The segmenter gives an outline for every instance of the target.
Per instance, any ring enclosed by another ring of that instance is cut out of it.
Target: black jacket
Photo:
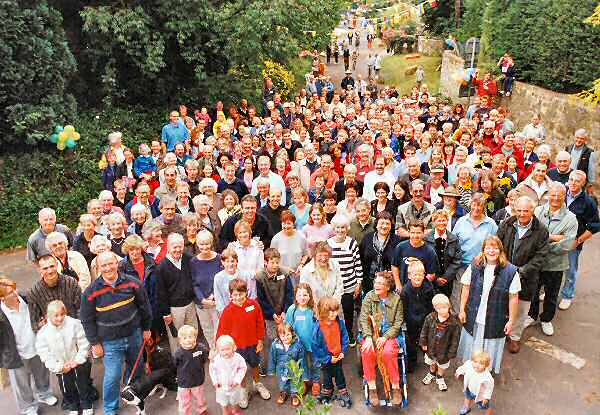
[[[157,274],[157,266],[152,256],[148,254],[144,253],[144,276],[143,285],[147,293],[154,317],[158,315],[156,289],[158,275]],[[128,255],[126,256],[119,262],[118,271],[123,274],[139,280],[139,276]]]
[[[180,388],[193,388],[204,384],[205,376],[204,368],[205,364],[208,360],[208,349],[201,343],[197,343],[196,347],[192,350],[187,350],[180,347],[177,349],[174,355],[174,363],[177,369],[177,383]]]
[[[576,216],[578,223],[577,237],[581,236],[584,232],[588,230],[593,234],[597,233],[600,229],[600,220],[596,203],[583,189],[567,208]],[[579,244],[577,249],[583,249],[583,244]]]
[[[338,203],[344,200],[345,198],[345,189],[346,179],[342,178],[336,182],[334,186],[334,190],[336,193],[337,197],[337,201]],[[357,196],[360,197],[362,196],[364,183],[359,181],[355,181],[356,186],[357,190]]]
[[[265,249],[269,247],[274,234],[268,221],[262,214],[257,213],[252,229],[252,236],[257,236],[263,242]],[[228,218],[227,220],[223,225],[219,239],[220,243],[220,251],[224,250],[230,242],[234,242],[236,239],[234,232],[235,225],[242,217],[242,213],[239,213]]]
[[[181,259],[181,270],[176,267],[166,256],[159,264],[156,272],[157,276],[156,297],[157,295],[158,313],[162,316],[166,316],[171,314],[170,307],[182,307],[186,306],[194,301],[194,294],[191,273],[190,261],[192,257],[188,254],[184,253]]]
[[[458,239],[454,234],[447,232],[446,246],[444,252],[444,258],[443,258],[445,269],[443,274],[438,276],[450,281],[457,279],[458,275],[462,274],[465,268],[462,264],[462,259],[463,253]],[[433,231],[427,234],[424,239],[429,244],[436,250],[436,246],[434,236],[435,232]],[[442,269],[440,264],[440,270]]]
[[[239,199],[240,199],[247,194],[249,194],[249,190],[244,181],[240,178],[236,177],[233,183],[229,183],[222,179],[218,182],[218,187],[217,192],[222,194],[224,190],[231,190],[236,193]]]
[[[377,263],[377,253],[373,244],[373,239],[377,230],[366,233],[359,246],[359,250],[363,271],[362,291],[366,293],[373,289],[373,283],[375,276],[375,272],[384,271],[390,271],[393,258],[394,250],[401,240],[392,230],[388,242],[383,251],[380,264]]]
[[[432,300],[435,293],[432,283],[428,280],[424,279],[421,287],[414,287],[410,281],[403,286],[401,293],[401,297],[403,304],[404,316],[407,326],[408,333],[419,336],[424,323],[425,319],[433,310]]]
[[[278,233],[282,230],[281,220],[280,215],[286,208],[280,205],[277,209],[273,209],[268,203],[265,207],[259,209],[259,213],[264,216],[267,221],[268,221],[272,231],[274,235]]]
[[[520,299],[526,301],[531,301],[532,296],[536,290],[539,277],[539,272],[549,251],[548,237],[549,237],[547,228],[533,215],[531,226],[520,240],[517,239],[517,228],[514,226],[517,221],[517,217],[511,217],[500,224],[497,233],[498,238],[502,241],[505,252],[510,263],[517,266],[522,288],[519,294]]]

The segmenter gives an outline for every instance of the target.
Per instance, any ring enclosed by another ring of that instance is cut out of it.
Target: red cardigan
[[[265,325],[261,308],[257,301],[249,299],[248,298],[242,307],[235,305],[232,301],[224,310],[220,319],[216,337],[217,339],[222,335],[228,335],[232,337],[236,344],[237,348],[244,348],[258,345],[259,340],[263,339],[265,335]]]

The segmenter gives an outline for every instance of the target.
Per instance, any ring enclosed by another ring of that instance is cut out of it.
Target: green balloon
[[[55,126],[54,132],[57,134],[61,133],[64,129],[64,127],[60,125],[56,125],[58,126]]]
[[[52,143],[57,143],[58,139],[58,135],[59,134],[55,133],[53,134],[49,137],[49,141]]]
[[[75,148],[76,146],[76,141],[70,138],[66,142],[66,147],[70,149]]]

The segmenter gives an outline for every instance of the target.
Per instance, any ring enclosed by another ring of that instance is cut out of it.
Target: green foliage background
[[[167,120],[168,111],[151,111],[143,107],[133,107],[126,110],[117,108],[101,112],[87,112],[71,120],[81,135],[77,148],[72,151],[59,152],[54,145],[42,145],[22,153],[6,153],[0,159],[0,249],[16,246],[24,245],[30,232],[36,227],[37,213],[42,207],[49,206],[55,209],[61,222],[73,227],[77,225],[79,216],[85,209],[86,201],[96,197],[101,189],[101,174],[98,168],[99,155],[103,149],[108,133],[117,130],[122,132],[125,145],[135,148],[142,142],[147,142],[157,135],[163,122]]]
[[[0,74],[0,249],[24,244],[29,233],[36,227],[37,212],[41,207],[50,206],[56,209],[61,222],[74,227],[89,198],[96,197],[101,187],[97,160],[108,133],[115,130],[123,131],[125,143],[133,147],[158,135],[169,111],[182,101],[191,106],[237,103],[243,96],[256,105],[260,103],[264,61],[274,61],[291,72],[290,85],[310,68],[310,61],[297,58],[301,49],[324,49],[341,13],[348,8],[348,0],[326,0],[319,2],[304,0],[92,0],[0,0],[0,60],[2,67]],[[73,124],[82,136],[75,151],[60,152],[46,140],[57,124]],[[306,34],[306,30],[315,31],[315,36]]]
[[[495,68],[497,60],[506,52],[510,53],[515,59],[520,80],[560,92],[572,93],[591,86],[594,79],[600,78],[600,71],[598,47],[600,43],[600,28],[585,23],[584,20],[593,13],[598,0],[463,0],[461,24],[459,29],[455,29],[454,0],[440,3],[436,9],[425,9],[424,20],[430,33],[440,36],[446,36],[451,33],[455,34],[459,40],[464,41],[472,36],[481,37],[482,53],[480,60],[480,66]]]

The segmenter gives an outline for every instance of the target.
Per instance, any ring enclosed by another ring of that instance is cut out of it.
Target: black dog
[[[168,391],[166,386],[172,377],[172,372],[168,369],[159,369],[148,375],[144,374],[139,380],[125,387],[121,393],[121,397],[126,404],[135,406],[137,410],[137,415],[145,415],[145,399],[154,395],[160,392],[159,399],[163,399]]]
[[[151,371],[150,374],[144,372],[141,377],[130,385],[126,386],[121,393],[121,397],[126,404],[136,406],[138,415],[145,415],[145,399],[152,396],[160,391],[159,400],[165,397],[167,390],[177,391],[176,376],[176,370],[173,364],[168,342],[165,335],[165,341],[160,338],[153,338],[145,344],[145,348],[148,366]]]

